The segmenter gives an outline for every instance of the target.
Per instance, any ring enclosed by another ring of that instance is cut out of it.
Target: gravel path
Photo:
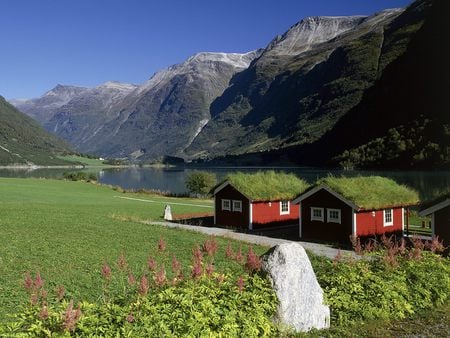
[[[215,227],[210,227],[196,226],[184,224],[169,222],[147,221],[144,224],[153,224],[165,226],[172,228],[178,228],[202,233],[210,235],[219,236],[241,241],[252,244],[272,247],[281,243],[296,242],[302,245],[305,249],[310,251],[317,255],[324,256],[332,259],[337,255],[339,250],[324,244],[288,240],[257,235],[241,233],[230,229],[219,228]],[[342,255],[357,257],[357,256],[353,251],[345,250],[340,250]]]

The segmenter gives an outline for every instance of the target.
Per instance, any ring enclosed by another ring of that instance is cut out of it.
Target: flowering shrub
[[[115,264],[111,266],[105,261],[98,270],[103,282],[100,301],[96,303],[84,302],[77,303],[65,297],[65,290],[63,286],[58,286],[54,295],[48,295],[44,288],[45,282],[38,273],[34,279],[30,274],[25,275],[24,286],[30,296],[30,301],[8,326],[7,330],[9,335],[24,334],[39,336],[63,335],[70,336],[195,336],[273,336],[278,334],[278,327],[270,321],[276,310],[277,300],[268,280],[256,274],[262,264],[250,246],[247,255],[247,262],[243,262],[242,248],[239,248],[241,267],[241,271],[234,274],[217,272],[214,263],[214,258],[219,248],[215,238],[211,237],[202,245],[193,247],[190,268],[183,267],[174,254],[168,254],[165,240],[161,238],[157,243],[155,251],[156,257],[149,257],[143,269],[138,274],[131,270],[124,253],[121,253]],[[171,256],[171,268],[167,272],[164,265]],[[182,270],[190,270],[190,274],[185,278]],[[229,260],[235,260],[234,256]]]
[[[343,257],[340,251],[334,260],[314,258],[312,262],[319,282],[323,289],[331,309],[331,325],[341,325],[374,319],[402,319],[423,309],[431,308],[447,301],[450,295],[450,259],[442,257],[434,253],[444,248],[436,239],[430,242],[423,242],[414,238],[409,246],[403,239],[396,241],[392,238],[383,236],[379,242],[372,240],[363,246],[358,239],[352,239],[355,249],[363,255],[362,259],[358,260]]]

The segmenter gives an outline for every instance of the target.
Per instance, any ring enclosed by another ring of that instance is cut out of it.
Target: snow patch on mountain
[[[290,55],[297,55],[308,50],[313,46],[330,40],[341,34],[357,27],[367,16],[317,16],[313,17],[308,17],[302,20],[290,28],[284,35],[275,37],[266,49],[265,54]]]
[[[187,74],[193,72],[198,76],[207,75],[212,63],[220,63],[229,65],[236,69],[236,72],[247,68],[253,60],[261,54],[261,50],[257,50],[246,53],[232,53],[210,52],[203,52],[195,54],[182,63],[171,66],[155,73],[150,79],[140,86],[134,94],[137,95],[150,90],[154,88],[163,86],[174,77],[181,74]]]

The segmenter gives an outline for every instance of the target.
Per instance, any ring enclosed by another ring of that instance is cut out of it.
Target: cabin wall
[[[290,202],[289,207],[289,214],[280,214],[280,201],[274,201],[272,202],[252,202],[252,210],[253,226],[254,228],[263,227],[284,225],[293,224],[298,224],[299,214],[299,205],[295,205]]]
[[[301,238],[305,239],[335,243],[349,244],[352,231],[353,217],[352,208],[348,206],[348,205],[325,190],[319,190],[318,192],[301,201]],[[341,222],[340,223],[329,222],[327,218],[327,209],[337,209],[341,210]],[[324,221],[311,220],[311,207],[323,208],[324,216]]]
[[[215,224],[217,225],[234,227],[241,228],[248,228],[250,215],[249,208],[249,200],[242,194],[230,185],[225,187],[221,190],[215,195],[215,215],[216,219]],[[231,201],[236,200],[242,201],[242,212],[234,211],[222,210],[222,199],[227,199]]]
[[[401,234],[402,230],[402,218],[403,220],[402,208],[393,208],[393,225],[388,226],[384,226],[384,217],[383,210],[369,211],[358,212],[356,215],[356,233],[358,237],[367,237],[385,234],[387,235],[396,234]]]
[[[444,241],[443,242],[444,246],[449,247],[450,245],[450,206],[448,206],[444,208],[435,212],[434,215],[434,235],[439,236],[439,239]]]

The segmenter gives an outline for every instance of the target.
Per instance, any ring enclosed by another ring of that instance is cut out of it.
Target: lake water
[[[337,170],[333,171],[321,169],[309,168],[266,168],[248,167],[228,168],[204,168],[198,169],[215,173],[219,181],[229,173],[238,171],[251,172],[270,169],[278,171],[293,173],[311,183],[322,177],[332,174],[337,176],[341,175],[350,176],[361,176],[376,175],[388,177],[393,179],[399,183],[407,185],[417,190],[423,200],[432,197],[450,187],[450,171],[343,171]],[[172,168],[168,169],[152,168],[133,168],[107,169],[102,169],[97,172],[100,183],[118,186],[127,189],[154,189],[176,193],[182,193],[186,192],[185,183],[185,177],[195,169]],[[31,177],[62,178],[63,173],[74,170],[64,169],[8,170],[4,169],[0,169],[0,177]]]

